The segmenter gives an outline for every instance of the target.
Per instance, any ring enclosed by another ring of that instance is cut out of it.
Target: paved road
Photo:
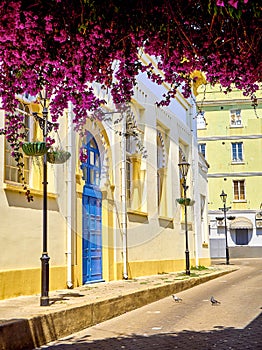
[[[262,259],[248,259],[234,262],[241,266],[240,270],[185,291],[178,294],[182,299],[182,303],[175,303],[171,296],[108,321],[86,329],[62,340],[53,343],[40,349],[56,350],[133,349],[138,350],[148,349],[169,350],[174,349],[207,350],[211,349],[222,350],[240,350],[244,349],[257,350],[262,350]],[[217,306],[212,306],[209,300],[212,295],[222,303]]]

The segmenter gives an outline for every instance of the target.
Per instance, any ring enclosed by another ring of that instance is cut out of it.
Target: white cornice
[[[262,176],[262,172],[232,172],[230,173],[214,173],[212,174],[208,173],[208,178],[221,178],[232,177],[237,178],[247,177]]]
[[[227,140],[252,139],[260,139],[262,138],[262,134],[257,134],[259,135],[243,135],[225,136],[227,135],[219,136],[202,137],[198,137],[198,142],[209,141],[214,141]]]
[[[223,100],[225,99],[218,100],[220,99],[206,100],[204,98],[203,102],[202,100],[198,100],[198,104],[199,103],[201,102],[201,106],[212,106],[214,107],[224,105],[222,106],[229,105],[251,105],[251,100],[249,99],[239,99]],[[262,101],[261,97],[256,100],[258,101],[256,102],[261,103]]]

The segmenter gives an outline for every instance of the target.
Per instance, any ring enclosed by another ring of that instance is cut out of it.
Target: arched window
[[[100,183],[100,176],[101,172],[100,157],[99,150],[96,142],[92,134],[88,132],[86,139],[86,143],[82,146],[85,154],[86,156],[86,162],[82,163],[81,168],[83,171],[83,178],[85,181],[85,185],[91,187],[99,187]]]

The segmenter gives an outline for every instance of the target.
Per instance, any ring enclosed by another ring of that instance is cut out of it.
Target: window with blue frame
[[[201,143],[200,145],[199,143],[199,152],[203,154],[201,155],[205,156],[203,157],[206,158],[206,144],[205,143]]]
[[[99,150],[96,142],[91,133],[87,133],[87,139],[86,137],[87,143],[82,146],[87,157],[86,158],[86,162],[82,163],[81,168],[83,172],[83,178],[85,181],[85,185],[92,187],[99,187],[100,183],[100,172],[101,174],[100,157]]]
[[[232,161],[235,162],[242,162],[243,160],[243,144],[242,142],[238,142],[236,143],[232,143]]]

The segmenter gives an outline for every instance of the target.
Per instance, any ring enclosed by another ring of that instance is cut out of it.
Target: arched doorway
[[[99,149],[96,142],[92,134],[88,132],[85,142],[82,147],[86,156],[86,160],[82,163],[81,168],[83,172],[83,176],[85,183],[83,190],[82,205],[83,210],[82,219],[82,252],[83,284],[94,282],[98,282],[102,280],[102,224],[101,226],[102,218],[102,195],[100,189],[101,166]]]

